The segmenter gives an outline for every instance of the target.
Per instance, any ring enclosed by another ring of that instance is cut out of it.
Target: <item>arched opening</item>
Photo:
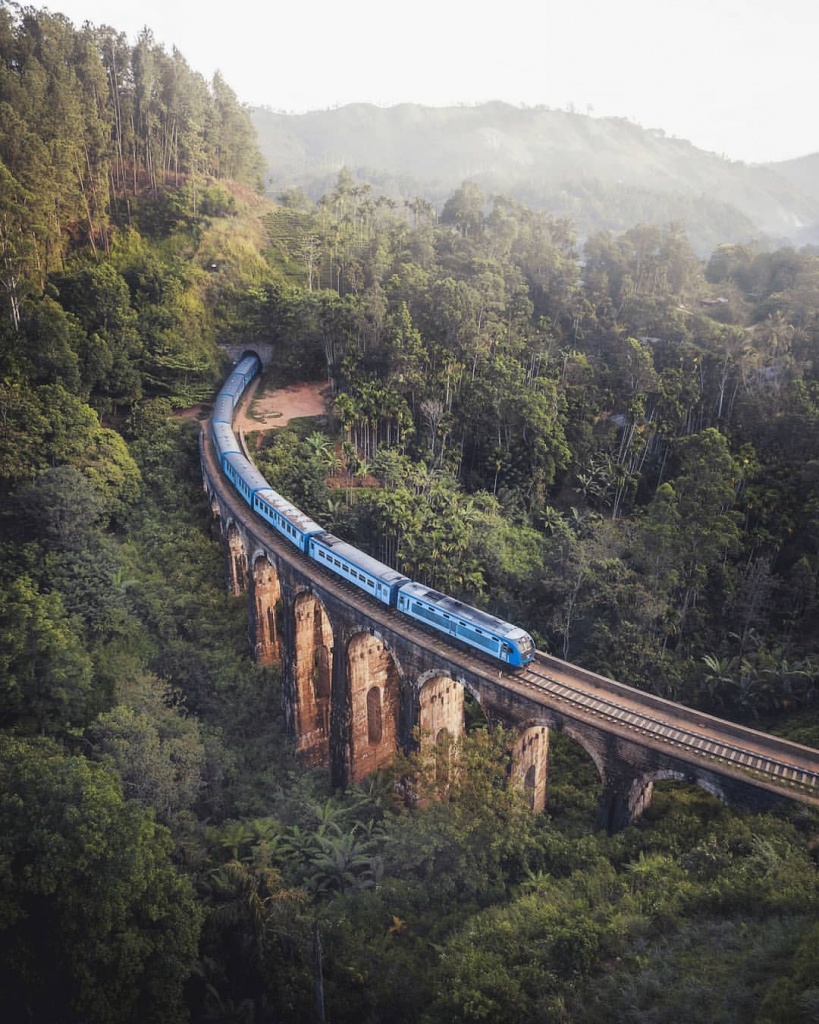
[[[489,720],[483,706],[475,695],[467,689],[464,693],[464,731],[468,733],[475,729],[486,729],[489,725]]]
[[[702,820],[722,813],[726,801],[724,794],[718,785],[707,780],[694,777],[687,773],[671,770],[662,770],[640,780],[636,786],[632,801],[633,821],[642,816],[652,822],[656,822],[673,813],[680,812],[685,808]]]
[[[369,633],[358,633],[352,637],[347,649],[347,671],[350,706],[350,781],[356,782],[389,763],[395,753],[398,731],[399,695],[399,673],[393,657],[380,638]]]
[[[531,765],[527,770],[524,779],[524,787],[529,798],[530,806],[532,799],[532,794],[535,787],[537,771],[535,766]]]
[[[381,695],[381,691],[379,687],[373,685],[368,692],[366,700],[367,714],[367,733],[368,743],[373,744],[377,744],[381,743],[383,735]]]
[[[550,736],[548,762],[548,790],[546,802],[546,809],[552,818],[575,819],[584,822],[595,822],[603,791],[603,786],[599,768],[591,754],[571,732],[564,728],[563,732],[552,730]]]
[[[208,497],[210,505],[211,519],[211,536],[215,539],[220,538],[222,530],[221,511],[215,493],[208,493]]]

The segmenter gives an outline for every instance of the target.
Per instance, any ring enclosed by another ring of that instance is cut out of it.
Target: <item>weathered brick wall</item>
[[[227,528],[226,537],[227,559],[227,584],[229,592],[235,596],[242,594],[246,591],[248,574],[247,569],[248,562],[244,538],[235,523],[230,522]]]
[[[532,810],[538,813],[545,809],[547,789],[547,772],[549,737],[548,729],[544,726],[535,726],[524,730],[520,735],[513,749],[512,779],[514,784],[519,785],[525,792]]]
[[[294,630],[293,634],[294,714],[296,753],[301,763],[311,767],[329,764],[329,753],[332,667],[334,638],[330,620],[320,601],[311,593],[303,591],[297,595],[293,604]]]
[[[381,639],[369,633],[358,633],[350,640],[347,650],[347,680],[350,708],[350,781],[355,782],[390,763],[396,751],[398,743],[399,679],[395,662]]]
[[[281,587],[276,569],[265,555],[260,555],[255,561],[251,578],[252,590],[251,617],[251,637],[253,641],[255,658],[259,664],[272,664],[279,661],[281,655],[280,648],[281,638],[279,634],[278,618],[281,608]]]
[[[419,731],[419,741],[422,747],[429,744],[434,744],[444,729],[452,740],[458,739],[464,731],[464,686],[449,676],[437,675],[426,680],[421,687],[418,695],[419,713],[418,721]]]

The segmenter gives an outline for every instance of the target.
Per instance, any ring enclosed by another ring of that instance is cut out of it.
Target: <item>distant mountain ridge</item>
[[[814,201],[819,202],[819,152],[795,159],[764,165],[790,182],[792,186]]]
[[[781,165],[746,165],[696,148],[689,142],[620,118],[602,118],[546,108],[521,108],[495,101],[472,107],[433,108],[408,103],[384,109],[368,104],[354,104],[330,110],[291,116],[260,107],[251,112],[268,169],[271,192],[299,185],[315,198],[332,187],[342,166],[396,198],[421,196],[439,205],[466,179],[475,181],[489,195],[500,192],[534,207],[571,215],[581,236],[604,227],[621,230],[638,222],[680,220],[703,251],[722,241],[744,241],[766,235],[774,244],[819,242],[819,189],[809,171],[814,164],[791,161]],[[804,160],[819,162],[819,155]]]

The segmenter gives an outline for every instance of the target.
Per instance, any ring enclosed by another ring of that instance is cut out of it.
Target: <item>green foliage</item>
[[[97,718],[85,733],[92,747],[92,755],[101,760],[118,774],[126,797],[154,810],[158,821],[179,832],[183,824],[192,825],[192,812],[204,783],[205,750],[197,721],[185,716],[177,695],[153,677],[143,676],[122,686],[115,706]]]
[[[0,847],[0,940],[3,986],[10,1020],[80,1019],[99,1022],[183,1021],[182,986],[195,957],[200,918],[191,887],[169,863],[170,837],[144,811],[124,801],[115,779],[83,758],[67,756],[54,742],[0,736]]]
[[[0,974],[22,1008],[16,1019],[155,1020],[314,1019],[313,991],[323,980],[328,1018],[339,1021],[688,1020],[809,1019],[815,1010],[816,821],[809,811],[787,820],[735,816],[702,794],[661,785],[639,825],[612,839],[591,833],[601,786],[592,760],[565,736],[550,737],[548,816],[535,818],[509,780],[511,737],[490,730],[477,707],[446,768],[420,755],[347,794],[331,794],[325,776],[296,768],[281,706],[280,669],[252,665],[246,640],[246,600],[225,595],[220,553],[210,539],[198,465],[198,420],[174,412],[208,399],[225,366],[216,343],[272,345],[274,383],[326,377],[334,399],[327,419],[265,435],[256,456],[269,481],[309,514],[416,578],[519,622],[559,653],[629,682],[772,728],[783,711],[810,709],[816,698],[819,547],[817,255],[732,246],[702,265],[677,223],[639,224],[577,240],[575,223],[465,183],[435,209],[418,196],[400,206],[345,171],[318,204],[291,194],[286,211],[256,208],[231,178],[251,182],[258,171],[246,113],[221,77],[209,85],[144,31],[133,47],[110,29],[73,29],[60,15],[1,9],[0,14],[0,766]],[[609,192],[588,184],[582,191],[598,216]],[[793,735],[814,743],[815,722],[802,716]],[[171,850],[193,877],[197,895],[170,864]],[[189,977],[201,917],[205,920],[195,977]]]

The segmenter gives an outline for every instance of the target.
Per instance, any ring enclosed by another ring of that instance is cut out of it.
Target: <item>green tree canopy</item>
[[[0,735],[0,976],[7,1018],[12,1022],[82,1020],[95,1024],[183,1022],[182,986],[194,964],[200,919],[190,885],[170,864],[170,837],[144,810],[123,800],[117,781],[101,766],[67,755],[52,741]]]

